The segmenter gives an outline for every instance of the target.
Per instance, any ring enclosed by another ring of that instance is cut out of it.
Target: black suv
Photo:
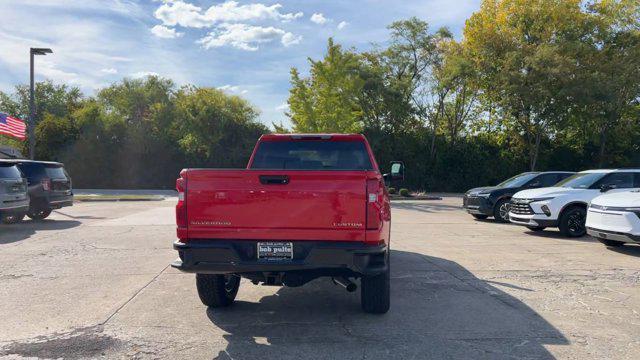
[[[492,215],[497,222],[509,222],[509,203],[511,198],[516,192],[527,189],[549,187],[574,174],[573,172],[563,172],[553,171],[551,172],[525,172],[506,180],[494,187],[483,187],[471,189],[465,193],[463,200],[463,207],[473,216],[478,219],[485,219]]]
[[[47,218],[53,210],[73,205],[73,201],[72,182],[62,163],[16,159],[12,160],[18,167],[27,179],[30,201],[27,216],[35,220],[41,220]]]

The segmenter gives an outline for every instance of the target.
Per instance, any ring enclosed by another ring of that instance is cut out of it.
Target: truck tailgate
[[[365,240],[366,212],[366,185],[367,173],[363,171],[302,171],[280,170],[221,170],[195,169],[188,172],[186,195],[188,238],[260,239],[279,240],[321,240],[350,241]]]

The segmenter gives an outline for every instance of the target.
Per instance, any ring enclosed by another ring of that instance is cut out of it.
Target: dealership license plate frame
[[[257,255],[257,259],[261,261],[288,261],[293,260],[293,242],[257,242],[256,247]]]

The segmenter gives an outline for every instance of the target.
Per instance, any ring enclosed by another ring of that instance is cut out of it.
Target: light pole
[[[34,160],[35,154],[35,100],[34,77],[34,55],[45,55],[52,52],[52,50],[48,48],[30,48],[30,89],[29,112],[29,118],[28,131],[29,141],[30,159]]]

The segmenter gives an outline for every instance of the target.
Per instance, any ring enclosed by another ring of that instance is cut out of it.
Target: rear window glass
[[[286,141],[262,142],[259,146],[254,158],[251,169],[295,170],[373,170],[364,142],[350,141],[341,142],[333,141],[300,140],[302,141]]]
[[[18,178],[22,178],[22,176],[17,166],[13,165],[9,166],[0,164],[0,178],[9,178],[13,179]]]
[[[34,163],[20,163],[18,166],[28,179],[33,180],[37,180],[37,181],[44,176],[44,170],[42,165]]]
[[[47,176],[50,178],[57,179],[66,179],[66,175],[64,171],[63,167],[57,166],[48,166],[44,169],[46,169]]]

